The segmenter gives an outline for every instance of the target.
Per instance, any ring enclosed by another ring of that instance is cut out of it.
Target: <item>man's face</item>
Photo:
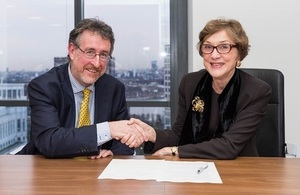
[[[109,40],[103,38],[98,34],[88,30],[85,30],[81,35],[77,46],[72,43],[69,44],[68,48],[68,52],[70,59],[71,68],[71,72],[73,76],[82,86],[87,87],[92,84],[96,82],[96,80],[100,78],[106,71],[108,60],[100,60],[100,56],[98,54],[93,58],[89,58],[84,52],[89,52],[99,54],[103,54],[109,56],[111,47],[111,44]]]

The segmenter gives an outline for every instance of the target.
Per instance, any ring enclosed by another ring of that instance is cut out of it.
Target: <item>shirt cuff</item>
[[[111,136],[109,127],[108,122],[104,122],[102,123],[97,123],[97,142],[98,146],[102,145],[107,142],[111,140],[112,138]]]

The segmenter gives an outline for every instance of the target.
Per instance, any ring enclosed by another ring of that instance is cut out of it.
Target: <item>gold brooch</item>
[[[204,108],[204,102],[205,101],[201,100],[197,95],[194,100],[192,102],[193,107],[192,108],[193,111],[203,112]]]

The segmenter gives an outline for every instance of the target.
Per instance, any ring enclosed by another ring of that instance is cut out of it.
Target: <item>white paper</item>
[[[162,168],[164,160],[149,160],[121,159],[112,159],[112,160],[107,166],[98,178],[99,179],[126,179],[147,180],[155,180],[158,176],[159,172]]]
[[[216,168],[214,163],[212,162],[190,161],[165,161],[163,168],[163,174],[160,174],[160,177],[156,179],[159,181],[180,182],[204,183],[222,183],[222,181]],[[207,165],[207,168],[203,170],[199,174],[198,172],[202,167],[206,167]]]
[[[148,180],[154,180],[162,182],[164,181],[173,182],[181,182],[204,183],[223,183],[216,168],[214,162],[192,161],[175,161],[155,160],[133,159],[113,159],[107,166],[100,175],[97,179],[125,179]],[[207,168],[200,173],[197,172],[201,167],[205,166],[208,165]]]

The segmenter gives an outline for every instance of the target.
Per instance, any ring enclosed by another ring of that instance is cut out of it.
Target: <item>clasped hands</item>
[[[109,122],[109,126],[111,131],[111,135],[113,139],[119,140],[124,144],[125,144],[131,148],[140,146],[142,143],[148,141],[155,142],[156,138],[156,134],[153,128],[149,125],[145,123],[138,119],[132,118],[129,120],[123,120],[119,121]]]
[[[152,127],[138,119],[133,118],[129,120],[127,120],[113,121],[108,123],[109,125],[110,130],[112,138],[121,141],[121,143],[125,144],[131,148],[140,146],[143,142],[147,141],[151,141],[155,142],[156,136],[154,129]],[[88,158],[92,159],[96,159],[103,158],[108,156],[112,156],[113,154],[111,150],[107,150],[101,149],[98,155],[94,156],[89,156]]]

